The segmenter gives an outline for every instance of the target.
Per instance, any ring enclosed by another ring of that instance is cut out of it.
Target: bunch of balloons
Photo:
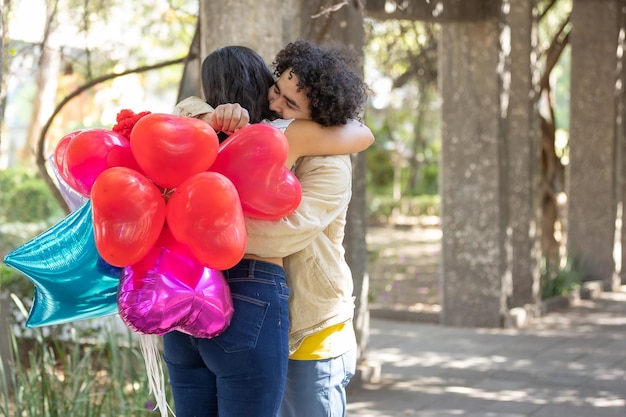
[[[146,111],[138,114],[126,109],[119,112],[114,129],[89,129],[72,132],[63,137],[55,149],[54,160],[60,177],[70,188],[88,199],[84,207],[71,214],[58,225],[7,255],[4,262],[25,273],[36,284],[35,299],[30,316],[38,315],[38,325],[96,316],[108,310],[99,307],[111,296],[111,277],[115,283],[116,308],[128,327],[142,333],[157,334],[178,330],[200,337],[212,337],[222,332],[229,324],[233,313],[230,292],[221,271],[237,264],[244,254],[246,246],[245,216],[270,220],[286,216],[296,209],[301,199],[301,186],[291,171],[284,166],[288,150],[286,138],[281,131],[268,124],[254,124],[241,129],[219,144],[216,132],[202,120]],[[71,286],[83,289],[73,296],[77,303],[74,314],[68,300],[58,301],[54,299]],[[70,264],[56,268],[50,264],[50,256],[57,249]],[[108,287],[95,290],[82,283],[96,284],[94,278],[108,278]],[[52,311],[37,312],[38,295],[41,303]],[[73,243],[71,235],[77,236],[81,232],[81,243]],[[65,282],[62,274],[71,276],[70,282]],[[47,259],[40,250],[46,246]],[[54,242],[62,242],[63,247],[55,247]]]

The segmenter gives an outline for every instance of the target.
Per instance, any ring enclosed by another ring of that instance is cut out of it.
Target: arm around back
[[[291,167],[298,158],[305,156],[337,155],[354,153],[363,151],[373,144],[375,140],[374,136],[369,128],[361,122],[354,120],[350,120],[344,125],[326,127],[310,120],[296,119],[287,128],[285,132],[289,145],[289,153],[286,166]]]
[[[208,113],[213,112],[213,107],[208,104],[200,98],[195,96],[191,96],[183,100],[176,105],[173,112],[174,115],[197,118],[198,117]]]

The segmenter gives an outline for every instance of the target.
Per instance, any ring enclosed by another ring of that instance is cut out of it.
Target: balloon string
[[[168,201],[172,194],[174,193],[175,189],[176,188],[163,188],[165,187],[161,188],[161,192],[162,196],[165,200],[166,201]]]
[[[156,402],[155,410],[159,409],[161,417],[168,417],[170,412],[175,416],[174,412],[170,407],[167,401],[165,390],[164,374],[160,359],[161,358],[158,345],[158,339],[156,336],[147,334],[140,334],[139,337],[141,349],[144,358],[150,389],[150,393],[154,393]]]

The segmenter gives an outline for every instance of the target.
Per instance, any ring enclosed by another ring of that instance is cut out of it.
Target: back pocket
[[[269,304],[264,301],[248,297],[238,294],[232,294],[234,313],[229,327],[219,336],[213,339],[226,353],[232,353],[255,348],[263,325]]]

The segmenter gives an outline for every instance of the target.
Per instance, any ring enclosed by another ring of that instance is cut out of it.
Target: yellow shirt
[[[298,349],[290,356],[290,359],[297,360],[316,360],[334,358],[352,349],[355,344],[355,336],[352,321],[350,321],[331,326],[305,338]]]

